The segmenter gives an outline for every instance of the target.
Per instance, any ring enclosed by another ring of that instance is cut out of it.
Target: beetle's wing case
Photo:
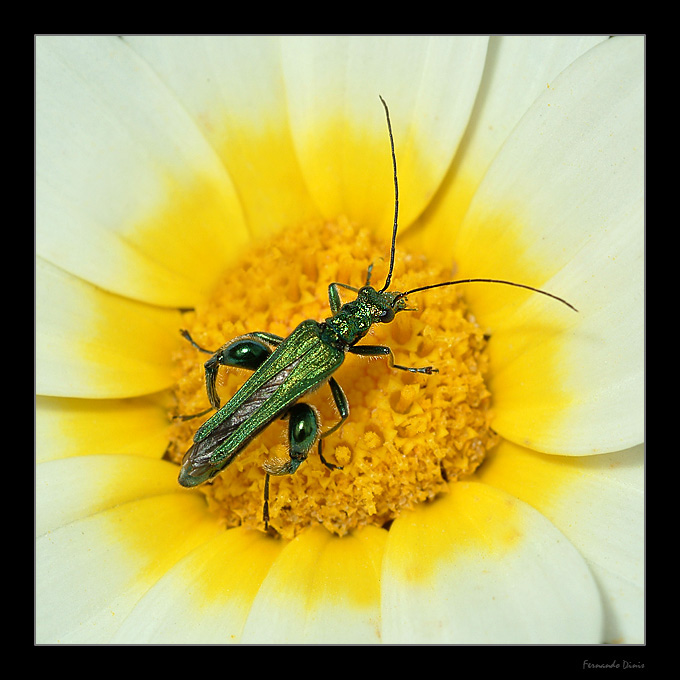
[[[250,442],[257,435],[306,393],[318,388],[343,362],[345,355],[341,350],[334,349],[320,340],[320,325],[315,321],[304,321],[292,332],[223,407],[199,428],[194,437],[194,443],[184,456],[179,477],[180,484],[184,486],[195,486],[208,480],[227,467]]]

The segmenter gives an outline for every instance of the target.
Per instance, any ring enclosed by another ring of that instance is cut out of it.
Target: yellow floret
[[[320,523],[338,535],[365,524],[386,525],[402,510],[433,498],[455,480],[474,471],[497,439],[491,428],[490,395],[483,380],[487,367],[484,334],[467,312],[459,289],[443,288],[414,295],[409,304],[419,310],[401,312],[392,324],[379,325],[360,343],[390,345],[397,364],[416,367],[434,365],[440,372],[432,375],[413,374],[390,368],[387,360],[349,355],[335,376],[349,400],[350,416],[341,428],[324,440],[324,458],[344,467],[340,470],[328,470],[313,451],[293,476],[271,477],[270,525],[288,539],[309,525]],[[251,331],[266,331],[286,337],[303,319],[322,320],[330,316],[327,285],[335,280],[358,288],[364,284],[368,267],[373,262],[372,284],[380,288],[387,272],[389,243],[344,220],[304,225],[250,250],[239,268],[228,271],[210,299],[185,317],[186,327],[199,345],[215,350],[234,337]],[[210,484],[201,486],[209,505],[228,526],[246,525],[262,528],[264,461],[287,458],[287,423],[277,420]],[[187,415],[208,408],[202,364],[208,357],[187,344],[177,358],[176,413]],[[450,272],[428,265],[424,258],[397,251],[392,290],[405,290],[451,278]],[[189,446],[195,430],[206,418],[174,422],[169,456],[178,463]],[[339,418],[327,384],[305,399],[319,410],[323,431],[333,426]],[[248,372],[221,368],[217,387],[224,404],[248,376]],[[341,289],[345,302],[355,294]]]

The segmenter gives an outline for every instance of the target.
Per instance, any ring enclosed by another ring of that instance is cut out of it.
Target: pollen
[[[376,325],[359,343],[390,346],[396,364],[411,367],[433,366],[439,371],[430,375],[411,373],[391,367],[387,358],[370,358],[349,354],[334,376],[349,401],[349,418],[322,442],[324,459],[342,469],[329,469],[319,458],[316,445],[294,474],[270,477],[269,528],[288,539],[311,525],[320,524],[339,535],[368,524],[386,527],[403,511],[447,492],[449,485],[472,474],[498,440],[491,427],[491,396],[484,382],[488,366],[485,335],[465,305],[462,287],[446,287],[414,294],[392,323]],[[184,324],[197,345],[213,351],[240,335],[259,330],[285,337],[301,322],[309,318],[320,322],[331,316],[327,285],[336,281],[358,288],[365,284],[369,265],[373,265],[370,283],[380,290],[388,272],[390,239],[377,237],[371,230],[340,220],[301,225],[251,249],[238,266],[227,272],[210,299],[185,315]],[[244,525],[263,530],[264,464],[274,465],[289,460],[287,421],[277,418],[217,476],[197,489],[227,528]],[[210,357],[187,342],[176,357],[177,379],[172,416],[197,414],[208,410],[203,363]],[[403,291],[453,278],[450,269],[429,264],[424,257],[397,249],[391,291]],[[188,419],[174,418],[168,457],[179,464],[191,445],[195,431],[211,414]],[[318,411],[322,434],[341,420],[327,382],[302,398]],[[220,367],[216,386],[223,405],[251,375],[247,370]],[[356,293],[340,288],[343,303],[352,300]]]

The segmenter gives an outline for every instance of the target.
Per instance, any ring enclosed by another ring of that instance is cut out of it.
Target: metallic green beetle
[[[433,288],[473,282],[499,283],[523,288],[549,296],[575,309],[571,304],[552,294],[526,285],[498,279],[462,279],[429,285],[404,292],[388,291],[393,272],[398,219],[398,187],[396,161],[389,111],[385,101],[380,97],[385,111],[391,148],[394,177],[395,205],[389,268],[385,283],[379,291],[370,285],[371,266],[364,286],[358,289],[339,282],[330,283],[328,290],[331,316],[322,322],[304,320],[286,339],[263,331],[237,337],[215,352],[199,347],[185,330],[181,333],[198,349],[213,355],[205,364],[206,388],[211,407],[217,411],[195,433],[193,444],[184,456],[179,475],[179,483],[186,487],[197,486],[211,479],[225,469],[254,438],[275,420],[286,416],[289,422],[289,460],[280,464],[265,464],[265,484],[263,520],[267,529],[269,520],[269,481],[271,475],[293,474],[308,455],[316,442],[321,461],[330,469],[340,469],[323,458],[322,440],[337,430],[349,416],[349,404],[343,391],[332,375],[342,364],[347,352],[367,357],[386,356],[392,368],[416,373],[431,374],[438,370],[431,366],[416,368],[396,365],[390,347],[375,345],[357,345],[375,323],[391,323],[398,312],[412,310],[407,305],[407,295]],[[325,383],[329,385],[341,419],[321,434],[318,415],[312,407],[298,400]],[[215,387],[219,365],[249,369],[255,372],[222,408]],[[338,291],[339,286],[354,292],[357,298],[343,305]]]

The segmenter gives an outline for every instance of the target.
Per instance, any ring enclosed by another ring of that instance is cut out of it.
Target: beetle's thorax
[[[325,319],[323,335],[325,341],[338,348],[345,350],[359,341],[368,333],[372,325],[376,323],[388,323],[393,320],[396,313],[405,309],[405,300],[398,298],[399,292],[380,292],[369,286],[364,286],[358,292],[356,299],[344,304],[335,315]]]

